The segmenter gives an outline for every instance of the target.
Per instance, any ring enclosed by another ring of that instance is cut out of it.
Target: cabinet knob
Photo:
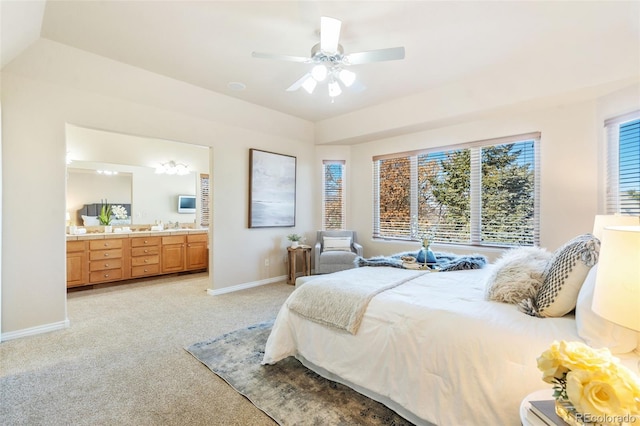
[[[109,253],[104,253],[104,256],[107,257],[109,256]]]
[[[147,244],[149,242],[146,240],[145,239],[144,244]]]
[[[107,263],[106,262],[104,266],[106,267],[109,267],[109,264]]]
[[[148,253],[148,250],[146,249],[145,248],[144,253]]]
[[[144,259],[144,262],[147,263],[148,263],[148,259]]]
[[[104,277],[107,278],[109,277],[109,274],[104,274]]]

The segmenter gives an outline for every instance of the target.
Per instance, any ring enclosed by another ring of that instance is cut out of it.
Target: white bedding
[[[289,311],[285,302],[279,313],[266,345],[263,363],[270,364],[293,355],[321,368],[383,402],[390,400],[392,409],[397,405],[413,414],[410,420],[441,425],[519,425],[519,404],[527,394],[546,387],[536,366],[536,358],[555,340],[581,340],[577,333],[573,316],[558,318],[535,318],[519,312],[515,306],[484,300],[484,281],[491,268],[490,264],[485,269],[424,274],[408,282],[377,295],[370,302],[357,335],[334,330],[303,318]]]

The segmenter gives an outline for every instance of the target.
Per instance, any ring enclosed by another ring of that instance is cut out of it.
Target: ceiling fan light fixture
[[[302,83],[302,87],[310,94],[312,94],[317,84],[317,81],[312,77],[314,76],[310,76]]]
[[[315,80],[319,82],[324,80],[327,76],[328,72],[326,66],[323,64],[317,64],[319,65],[315,65],[312,69],[311,74]]]
[[[329,96],[331,97],[335,97],[339,96],[342,92],[342,91],[338,82],[334,80],[335,81],[331,81],[328,85]]]
[[[346,87],[350,87],[355,81],[356,75],[355,73],[351,71],[346,69],[339,70],[338,77],[340,80]]]

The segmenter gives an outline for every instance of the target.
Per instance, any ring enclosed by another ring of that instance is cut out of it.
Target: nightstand
[[[298,254],[302,254],[303,260],[303,268],[302,273],[305,277],[311,275],[311,264],[310,260],[311,248],[312,247],[308,246],[301,245],[295,248],[289,247],[287,248],[288,256],[288,273],[287,284],[295,284],[295,282],[297,275],[296,259]]]

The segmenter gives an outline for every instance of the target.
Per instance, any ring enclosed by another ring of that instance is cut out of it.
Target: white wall
[[[181,141],[213,148],[213,228],[211,270],[211,288],[215,289],[277,277],[285,276],[284,253],[287,233],[313,229],[313,213],[317,208],[308,183],[313,181],[313,133],[311,124],[264,108],[232,101],[236,122],[230,124],[217,120],[226,118],[225,113],[206,115],[203,110],[224,110],[228,98],[115,62],[56,44],[45,42],[32,47],[2,72],[3,205],[17,206],[29,199],[38,207],[34,209],[4,209],[2,219],[2,247],[11,248],[2,253],[2,333],[6,335],[63,327],[66,320],[65,232],[65,124],[74,125],[154,138]],[[247,229],[247,202],[249,147],[296,156],[298,161],[298,187],[296,228]],[[145,91],[140,88],[156,82],[153,90]],[[187,114],[180,109],[188,104],[191,113]],[[270,267],[264,267],[264,258],[270,258]],[[183,97],[193,96],[194,102],[188,103]]]

